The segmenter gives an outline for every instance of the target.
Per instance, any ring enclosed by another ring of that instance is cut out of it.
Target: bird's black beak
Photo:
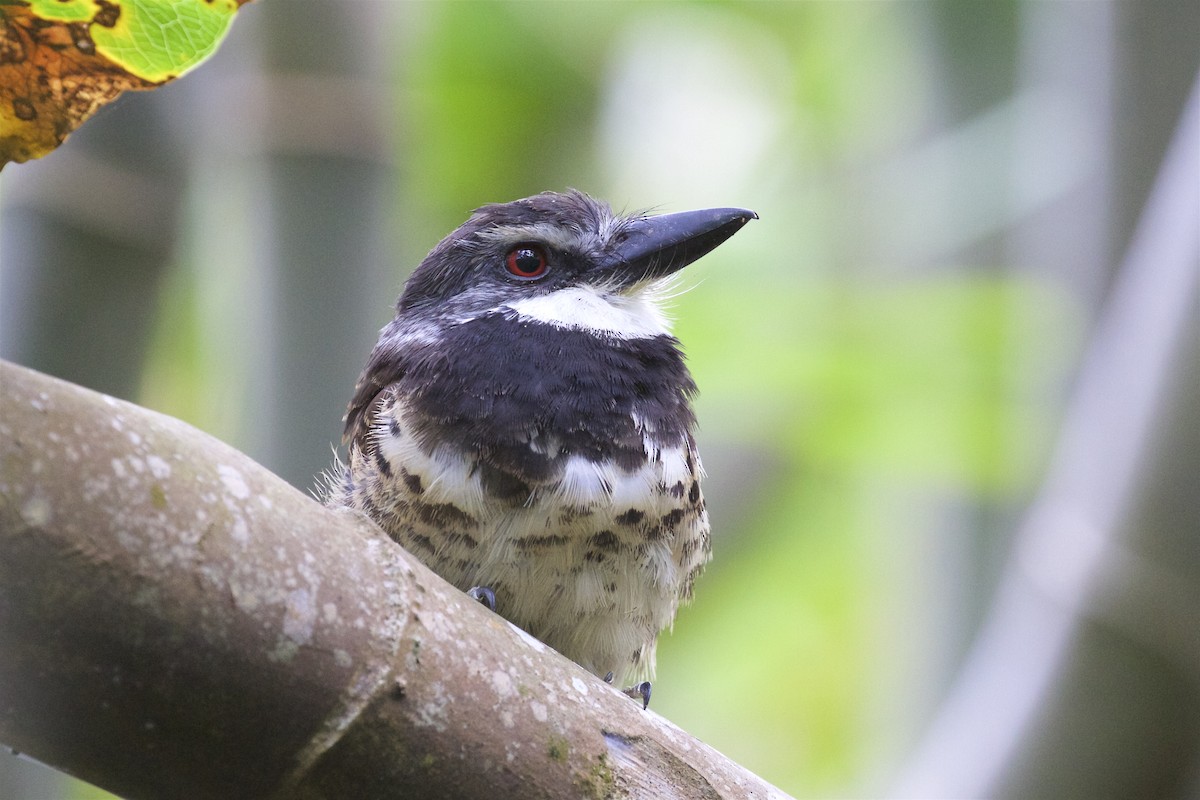
[[[759,216],[753,211],[735,208],[719,208],[684,212],[644,218],[628,223],[623,230],[625,237],[604,261],[596,266],[594,272],[615,279],[619,285],[630,286],[669,275],[707,254],[735,233],[747,222]]]

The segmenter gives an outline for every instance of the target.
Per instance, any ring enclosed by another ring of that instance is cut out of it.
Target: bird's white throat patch
[[[525,298],[505,304],[522,318],[551,324],[560,327],[601,333],[623,339],[647,338],[671,333],[669,321],[659,305],[655,286],[651,285],[628,295],[606,292],[585,286],[574,286],[534,297]]]

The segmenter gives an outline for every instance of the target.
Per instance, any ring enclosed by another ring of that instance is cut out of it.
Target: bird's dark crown
[[[486,310],[506,301],[553,292],[569,286],[590,283],[619,289],[636,281],[614,281],[612,274],[595,268],[609,256],[611,248],[621,243],[629,225],[645,215],[616,215],[607,204],[572,189],[564,193],[546,192],[516,201],[482,206],[461,226],[436,245],[412,274],[397,305],[400,313],[436,310],[442,313],[461,314]],[[545,260],[544,273],[533,278],[514,273],[506,263],[510,253],[523,246]]]

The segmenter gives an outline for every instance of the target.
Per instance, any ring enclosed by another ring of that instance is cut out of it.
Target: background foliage
[[[475,206],[573,185],[626,208],[752,207],[762,218],[688,272],[672,310],[702,393],[698,406],[717,556],[673,632],[661,642],[654,709],[796,796],[857,796],[881,793],[920,734],[962,657],[1000,575],[1014,523],[1037,485],[1075,364],[1196,70],[1196,10],[1185,3],[832,3],[332,3],[268,0],[245,8],[220,54],[198,73],[151,96],[123,98],[43,163],[5,171],[0,332],[5,356],[178,416],[239,447],[303,488],[326,466],[351,386],[408,270]]]

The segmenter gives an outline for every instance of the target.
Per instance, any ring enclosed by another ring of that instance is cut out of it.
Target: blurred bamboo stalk
[[[1196,620],[1200,618],[1200,507],[1194,487],[1200,463],[1200,271],[1200,153],[1200,80],[1195,84],[1090,347],[1071,400],[1051,469],[1023,526],[991,612],[943,706],[892,793],[900,797],[1193,797],[1200,768],[1200,640]]]

